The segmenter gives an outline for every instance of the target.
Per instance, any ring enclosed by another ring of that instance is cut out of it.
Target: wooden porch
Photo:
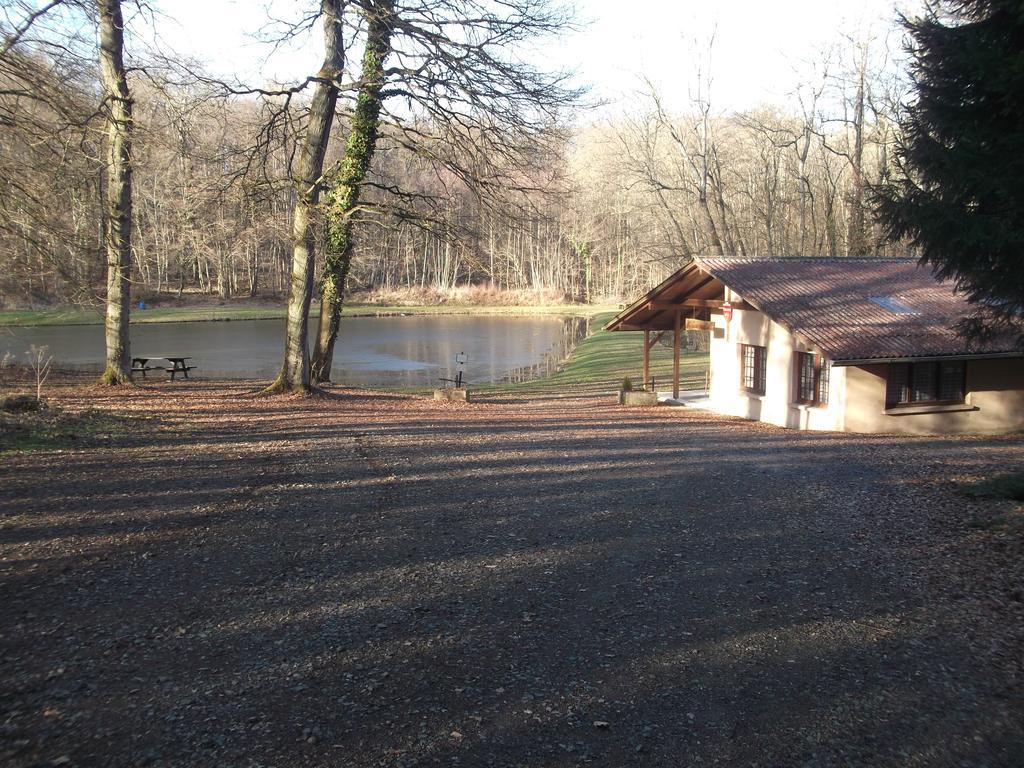
[[[672,387],[673,399],[680,397],[680,361],[683,330],[711,331],[715,328],[710,315],[720,313],[727,304],[724,284],[701,268],[696,261],[682,268],[621,312],[604,327],[609,331],[642,331],[644,335],[642,369],[644,387],[650,386],[650,362],[651,350],[670,331],[673,341]]]

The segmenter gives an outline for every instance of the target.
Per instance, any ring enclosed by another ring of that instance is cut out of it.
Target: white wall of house
[[[715,326],[710,342],[710,407],[721,413],[795,429],[890,433],[935,434],[1003,433],[1024,430],[1024,358],[967,361],[966,400],[961,406],[926,405],[890,408],[885,405],[888,365],[831,366],[828,405],[805,405],[796,403],[795,353],[818,351],[761,312],[735,309],[728,323],[722,314],[711,315]],[[743,388],[741,350],[743,344],[766,347],[766,387],[763,395],[751,394]],[[742,299],[727,289],[726,298],[735,303]]]
[[[734,309],[729,323],[721,314],[711,316],[716,327],[711,334],[710,347],[711,382],[709,396],[711,407],[718,412],[796,429],[827,430],[843,430],[845,411],[845,368],[831,367],[828,405],[805,405],[797,403],[795,368],[796,352],[818,352],[762,312]],[[764,395],[750,394],[743,388],[741,350],[743,344],[766,347],[766,386]],[[741,299],[727,290],[727,298],[734,303]]]

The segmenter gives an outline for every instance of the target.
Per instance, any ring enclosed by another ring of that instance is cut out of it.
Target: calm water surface
[[[439,377],[454,377],[454,354],[466,352],[465,379],[470,383],[486,383],[533,378],[551,373],[586,331],[587,320],[579,318],[447,315],[443,316],[373,317],[343,318],[331,376],[335,382],[363,386],[383,385],[419,387],[437,385]],[[218,322],[149,323],[132,325],[132,354],[140,356],[191,356],[198,376],[238,378],[272,378],[280,368],[283,351],[283,320]],[[55,326],[0,329],[0,357],[7,351],[22,360],[31,345],[47,346],[57,365],[100,370],[104,355],[103,326]]]

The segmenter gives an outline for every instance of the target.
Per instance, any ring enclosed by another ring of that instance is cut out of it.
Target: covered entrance
[[[650,350],[670,331],[673,340],[672,397],[677,400],[680,395],[680,361],[682,332],[686,330],[714,331],[710,315],[737,308],[751,308],[741,301],[733,301],[730,305],[726,300],[726,288],[722,282],[703,269],[695,261],[682,268],[621,312],[604,327],[609,331],[642,331],[644,335],[642,373],[645,388],[652,387],[650,372]]]

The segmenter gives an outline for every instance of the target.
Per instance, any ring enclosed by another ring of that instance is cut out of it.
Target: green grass
[[[614,312],[604,311],[593,315],[591,321],[591,334],[579,343],[559,371],[551,375],[520,382],[497,384],[468,384],[468,388],[475,394],[554,394],[601,395],[619,391],[625,377],[630,377],[636,390],[642,386],[643,332],[607,332],[601,329],[614,316]],[[680,374],[681,390],[705,388],[708,364],[708,353],[684,352],[681,357]],[[659,391],[672,390],[672,347],[657,343],[651,351],[650,372]],[[432,387],[400,387],[374,386],[366,388],[376,391],[402,392],[423,394],[432,391]]]
[[[997,498],[1024,501],[1024,472],[1018,472],[998,476],[963,485],[964,492],[971,496],[985,498]]]
[[[1024,471],[998,475],[982,480],[961,484],[960,489],[966,495],[973,498],[996,499],[1024,502]],[[1006,530],[1024,532],[1024,506],[998,504],[979,505],[966,522],[970,527],[985,530]]]
[[[87,411],[76,414],[67,414],[58,409],[44,409],[38,412],[19,414],[0,413],[0,455],[9,452],[20,452],[85,447],[108,441],[122,439],[131,432],[131,423],[139,420],[97,411]]]
[[[619,390],[625,377],[629,376],[638,389],[642,379],[643,334],[639,332],[607,332],[600,329],[614,316],[610,312],[593,317],[592,334],[580,342],[560,371],[550,376],[521,383],[473,387],[478,392],[557,393],[586,394],[606,393]],[[706,353],[684,352],[681,358],[680,373],[680,389],[703,389],[709,358]],[[672,389],[672,350],[670,346],[656,344],[651,352],[650,369],[658,390]]]
[[[402,314],[423,315],[438,314],[517,315],[540,314],[594,314],[603,308],[579,305],[555,305],[538,307],[516,306],[457,306],[451,305],[413,306],[352,305],[343,310],[346,317]],[[155,307],[144,310],[132,309],[132,323],[281,319],[285,317],[285,307],[230,303],[224,305],[197,307]],[[63,307],[37,310],[0,310],[0,326],[98,325],[103,323],[102,309],[96,308]]]
[[[102,323],[102,315],[97,311],[83,309],[75,307],[66,307],[41,310],[8,310],[0,311],[0,326],[72,325]]]

